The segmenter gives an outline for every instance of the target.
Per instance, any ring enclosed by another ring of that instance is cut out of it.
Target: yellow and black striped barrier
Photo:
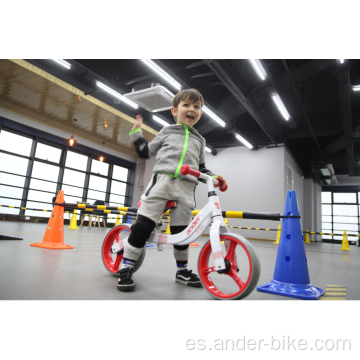
[[[38,209],[30,208],[20,207],[5,205],[1,205],[0,203],[0,207],[5,207],[19,209],[27,210],[38,211],[48,212],[49,210],[51,213],[52,209],[51,210],[45,209]]]
[[[256,228],[242,227],[228,226],[229,228],[233,228],[247,230],[259,230],[274,231],[278,231],[278,229],[262,228]]]
[[[52,208],[51,210],[47,209],[41,209],[29,208],[12,206],[6,205],[1,205],[0,203],[0,207],[5,207],[19,209],[35,211],[52,212]],[[133,212],[124,211],[104,210],[103,209],[103,213],[110,213],[122,215],[133,216],[137,216],[137,214]],[[88,211],[90,212],[95,210],[94,207],[85,208],[84,206],[83,210]],[[55,205],[59,205],[62,206],[67,207],[67,204],[59,204],[55,203]],[[69,213],[69,211],[65,211],[65,213]],[[122,208],[125,209],[129,209],[127,208]],[[74,204],[69,204],[72,205]]]
[[[54,204],[65,207],[72,207],[75,209],[81,209],[90,212],[96,210],[97,216],[101,211],[105,214],[110,214],[125,215],[134,218],[137,216],[138,207],[119,207],[99,205],[64,203],[60,204],[56,203]],[[299,218],[301,216],[283,216],[278,213],[257,213],[237,211],[221,211],[224,218],[254,219],[261,220],[269,220],[278,221],[282,218],[288,217]],[[231,228],[246,230],[278,231],[278,229],[241,227],[228,226]],[[43,209],[39,209],[20,207],[0,204],[0,206],[4,207],[28,210],[37,211],[42,211],[47,212],[53,210]],[[343,236],[343,234],[329,233],[307,231],[303,231],[304,234],[326,235],[337,236]],[[169,210],[163,214],[162,219],[167,219],[169,214]],[[202,210],[195,210],[191,213],[194,217]],[[347,236],[360,237],[360,234],[347,234]]]
[[[56,205],[66,207],[72,207],[76,209],[81,209],[86,211],[101,210],[105,212],[103,213],[112,213],[112,211],[116,211],[129,212],[136,213],[138,209],[137,207],[118,207],[114,206],[98,205],[93,205],[82,203],[77,204],[77,203],[57,203],[53,204]]]
[[[252,219],[263,220],[267,220],[280,221],[281,218],[288,217],[300,218],[300,216],[283,216],[278,213],[257,213],[237,211],[222,211],[223,217],[228,218]],[[114,211],[119,211],[134,212],[136,213],[138,209],[137,207],[116,207],[103,205],[99,205],[79,204],[65,203],[61,204],[55,203],[57,205],[67,207],[72,207],[87,210],[85,211],[97,210],[101,210],[107,213]],[[193,216],[195,216],[202,210],[194,210],[192,213]],[[169,215],[169,210],[164,213],[164,215]]]
[[[278,229],[260,228],[239,227],[232,226],[228,226],[229,228],[233,228],[247,230],[261,230],[274,231],[278,231]],[[329,233],[315,232],[303,231],[304,234],[310,234],[325,235],[342,236],[345,234]],[[347,236],[360,237],[360,234],[347,234]]]
[[[93,207],[89,208],[83,208],[84,211],[94,212],[92,211],[97,210],[94,214],[94,216],[98,216],[99,214],[101,215],[100,211],[102,211],[102,213],[112,214],[123,215],[127,216],[131,218],[136,218],[137,214],[133,212],[123,211],[108,210],[104,210],[100,209],[98,210]],[[37,209],[33,208],[19,207],[7,205],[1,205],[0,203],[0,207],[4,207],[18,209],[47,212],[52,212],[52,209]],[[66,206],[66,208],[68,204],[59,204],[55,203],[55,205]],[[167,216],[162,216],[162,218],[166,219],[169,217]],[[121,207],[124,209],[135,209],[133,208],[129,208]],[[65,213],[70,213],[69,211],[65,211]],[[75,204],[71,204],[69,205],[73,205]],[[76,208],[73,209],[76,210]]]

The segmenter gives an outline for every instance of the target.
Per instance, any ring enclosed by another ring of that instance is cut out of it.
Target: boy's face
[[[177,124],[182,124],[188,126],[192,126],[196,124],[200,118],[202,114],[200,101],[196,102],[185,101],[181,101],[178,106],[177,108],[173,107],[171,108],[172,116],[176,116],[177,122]]]

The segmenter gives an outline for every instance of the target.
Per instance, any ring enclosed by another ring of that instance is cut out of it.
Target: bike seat
[[[177,206],[177,205],[176,201],[172,200],[171,200],[167,202],[164,209],[164,213],[169,210],[173,208],[176,208]],[[138,204],[138,208],[140,208],[141,204],[141,199]]]
[[[177,205],[176,201],[171,200],[167,202],[164,209],[164,213],[169,210],[177,207]]]

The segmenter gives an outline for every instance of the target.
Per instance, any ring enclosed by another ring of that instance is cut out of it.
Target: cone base
[[[188,245],[193,246],[199,246],[201,245],[194,243],[196,242],[193,242]]]
[[[78,227],[74,227],[70,226],[66,228],[71,229],[77,230],[80,229]]]
[[[154,245],[150,243],[146,244],[146,247],[154,247]]]
[[[338,250],[346,250],[350,251],[352,250],[348,247],[342,247]]]
[[[264,292],[279,295],[302,299],[307,300],[316,300],[320,298],[324,294],[325,290],[315,287],[310,284],[297,284],[285,283],[273,280],[266,285],[257,287],[257,291]]]
[[[44,241],[40,243],[33,243],[29,245],[31,246],[44,248],[51,249],[73,249],[74,247],[63,243],[45,242]]]

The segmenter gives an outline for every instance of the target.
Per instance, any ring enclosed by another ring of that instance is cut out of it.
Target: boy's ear
[[[171,112],[173,116],[177,116],[177,109],[174,107],[172,107],[171,110]]]

